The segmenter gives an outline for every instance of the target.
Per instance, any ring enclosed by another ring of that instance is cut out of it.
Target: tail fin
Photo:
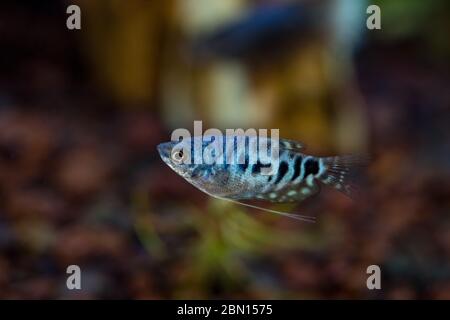
[[[359,194],[359,189],[355,181],[356,176],[361,170],[361,169],[367,165],[368,161],[368,157],[348,155],[346,156],[339,156],[322,158],[325,170],[318,179],[326,185],[329,185],[342,192],[353,199]]]

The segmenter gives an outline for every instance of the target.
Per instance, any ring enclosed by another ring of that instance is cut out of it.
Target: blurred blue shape
[[[257,55],[270,53],[284,48],[287,44],[298,41],[302,35],[311,33],[314,29],[314,25],[317,21],[316,9],[318,9],[318,5],[310,5],[295,3],[287,4],[273,4],[256,7],[246,16],[242,19],[225,25],[214,31],[202,36],[194,42],[193,50],[195,57],[200,58],[215,56],[242,58]]]
[[[369,5],[368,0],[360,0],[356,1],[352,0],[334,0],[330,5],[329,9],[331,14],[330,19],[329,33],[332,44],[337,50],[350,54],[360,46],[363,40],[363,35],[367,32],[366,23],[366,9]]]

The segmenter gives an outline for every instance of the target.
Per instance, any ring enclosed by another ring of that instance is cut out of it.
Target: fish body
[[[196,143],[204,153],[215,138],[201,136],[187,139],[181,142],[168,142],[158,145],[158,151],[163,161],[176,172],[190,183],[202,191],[212,196],[233,200],[263,200],[280,203],[289,202],[299,202],[320,192],[320,184],[328,185],[350,196],[354,194],[355,188],[349,179],[352,169],[360,165],[360,159],[352,156],[318,157],[306,154],[301,143],[285,139],[279,139],[278,147],[279,151],[277,161],[263,162],[261,157],[259,141],[264,141],[267,146],[266,152],[275,146],[275,141],[270,138],[251,136],[245,136],[245,143],[239,147],[234,136],[221,136],[223,146],[221,150],[225,156],[229,156],[231,151],[234,152],[233,156],[240,161],[219,161],[220,159],[207,163],[196,163],[192,162],[194,152],[199,151],[194,149]],[[180,149],[184,149],[183,156],[191,159],[190,163],[182,163],[173,157]],[[263,170],[268,168],[272,166],[272,174],[266,174]]]

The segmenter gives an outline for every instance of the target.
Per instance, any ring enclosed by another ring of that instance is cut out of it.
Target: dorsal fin
[[[294,140],[285,139],[281,139],[279,140],[280,146],[280,148],[282,148],[294,151],[303,151],[306,149],[305,145],[299,142]]]

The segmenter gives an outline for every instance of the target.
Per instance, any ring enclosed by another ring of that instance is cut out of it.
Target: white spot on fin
[[[305,187],[301,189],[301,193],[304,195],[306,195],[310,194],[311,190],[308,188]]]

